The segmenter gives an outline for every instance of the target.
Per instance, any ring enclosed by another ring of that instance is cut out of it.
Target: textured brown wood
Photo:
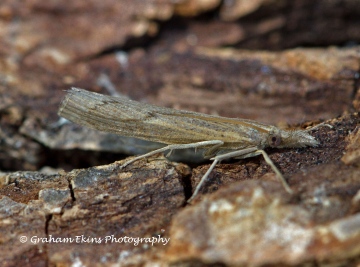
[[[207,263],[233,266],[257,264],[269,266],[290,265],[356,265],[359,261],[359,180],[358,143],[360,95],[359,71],[360,67],[359,40],[360,7],[358,1],[277,1],[269,0],[247,1],[176,1],[164,0],[114,1],[25,1],[3,0],[0,6],[0,231],[0,261],[2,266],[137,266],[147,264],[193,266]],[[304,127],[325,121],[334,128],[320,128],[312,133],[322,144],[316,148],[268,150],[269,155],[296,192],[293,197],[285,193],[272,172],[261,157],[222,163],[216,167],[192,207],[184,204],[194,187],[208,167],[208,163],[199,164],[199,155],[186,150],[167,160],[160,156],[134,163],[121,171],[118,167],[124,154],[143,153],[160,145],[97,132],[72,124],[63,124],[56,115],[64,90],[74,86],[106,94],[110,91],[98,83],[99,78],[113,84],[117,91],[136,100],[159,105],[230,117],[249,118],[279,126]],[[111,237],[170,238],[170,244],[101,243],[97,244],[85,242],[87,237],[101,238]],[[70,238],[81,237],[79,243],[20,242],[20,236],[47,238]]]

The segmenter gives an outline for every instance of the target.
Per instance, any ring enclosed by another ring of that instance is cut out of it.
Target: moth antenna
[[[321,127],[328,127],[332,129],[333,127],[332,125],[328,124],[327,124],[324,122],[319,124],[306,129],[304,130],[307,132],[317,129]]]

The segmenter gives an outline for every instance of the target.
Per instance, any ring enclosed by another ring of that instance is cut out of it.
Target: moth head
[[[298,130],[290,131],[277,129],[275,130],[270,132],[267,139],[268,145],[271,147],[284,148],[289,147],[294,148],[310,146],[316,146],[320,143],[319,142],[305,130]]]

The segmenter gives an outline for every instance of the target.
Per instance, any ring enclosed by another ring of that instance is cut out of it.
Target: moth
[[[124,163],[121,167],[122,168],[140,159],[159,153],[167,151],[171,152],[176,149],[199,148],[204,149],[204,157],[213,161],[211,165],[198,184],[188,202],[191,202],[198,193],[204,182],[216,165],[223,160],[233,158],[242,159],[262,155],[267,163],[277,175],[288,193],[294,193],[283,176],[267,154],[264,149],[268,147],[277,148],[297,148],[309,146],[315,147],[320,143],[308,132],[320,126],[332,126],[325,124],[320,124],[305,130],[284,130],[274,126],[247,119],[228,118],[188,111],[179,110],[142,103],[122,97],[107,96],[77,88],[70,89],[61,104],[58,115],[78,124],[98,130],[117,134],[123,136],[131,137],[168,144],[167,146],[136,157]]]

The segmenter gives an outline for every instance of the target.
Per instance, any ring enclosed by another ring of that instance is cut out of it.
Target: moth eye
[[[280,145],[281,143],[281,137],[277,135],[270,135],[268,139],[269,145],[273,147],[276,147]]]

